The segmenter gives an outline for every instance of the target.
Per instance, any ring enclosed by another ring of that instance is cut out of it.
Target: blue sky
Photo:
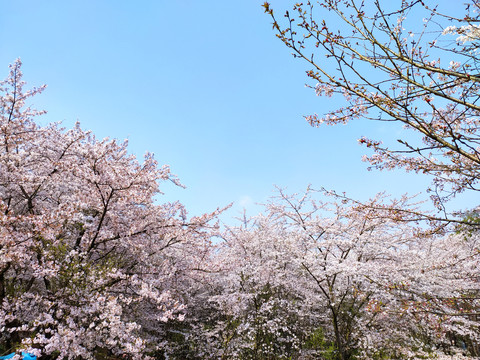
[[[83,128],[93,130],[97,137],[129,138],[130,151],[141,157],[146,151],[153,152],[161,164],[169,164],[187,188],[181,189],[169,184],[162,185],[165,201],[181,200],[193,216],[234,202],[234,206],[222,217],[225,221],[240,214],[243,207],[253,216],[259,209],[253,204],[264,202],[273,194],[275,184],[292,192],[302,191],[308,184],[337,190],[359,199],[366,199],[384,190],[395,195],[419,192],[430,182],[424,178],[399,172],[369,172],[360,157],[368,151],[355,141],[362,135],[377,138],[396,135],[392,128],[380,123],[353,122],[347,126],[312,128],[304,121],[303,115],[323,112],[332,107],[332,99],[317,98],[311,89],[305,88],[307,65],[291,57],[288,49],[275,37],[269,17],[263,13],[262,1],[177,0],[165,1],[90,0],[76,1],[0,0],[0,74],[3,79],[8,73],[8,65],[18,57],[22,59],[25,78],[30,85],[48,84],[46,92],[34,100],[35,107],[49,111],[42,122],[62,121],[67,128],[78,120]],[[290,7],[293,1],[271,0],[272,7],[281,12]]]

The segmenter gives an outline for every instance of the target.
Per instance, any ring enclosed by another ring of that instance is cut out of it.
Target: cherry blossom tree
[[[456,359],[462,347],[467,347],[471,355],[478,356],[478,294],[479,239],[477,233],[427,234],[422,228],[407,222],[398,222],[377,209],[387,206],[390,200],[381,194],[364,205],[333,196],[320,201],[314,197],[315,192],[309,189],[304,195],[287,195],[283,191],[267,205],[265,213],[251,220],[250,225],[231,228],[227,231],[217,257],[218,271],[212,279],[218,286],[208,298],[211,307],[217,309],[215,321],[197,333],[197,343],[209,344],[200,358],[268,359],[273,358],[379,359],[384,358],[413,359],[418,357]]]
[[[98,140],[91,132],[83,131],[78,124],[72,129],[66,130],[55,124],[41,127],[34,120],[43,113],[27,106],[31,97],[43,91],[44,87],[24,90],[25,83],[22,79],[21,63],[18,59],[10,68],[10,76],[0,84],[0,271],[0,351],[5,352],[20,348],[47,358],[96,359],[119,357],[144,359],[162,350],[162,332],[168,319],[181,321],[184,315],[184,302],[180,296],[182,279],[194,277],[195,269],[201,269],[211,249],[210,239],[215,229],[215,213],[189,219],[183,206],[178,203],[156,204],[155,197],[160,193],[159,182],[170,180],[179,184],[167,166],[159,167],[152,154],[146,154],[142,164],[127,152],[127,143],[108,139]]]
[[[270,5],[264,4],[265,12],[271,15],[277,36],[292,52],[294,56],[307,62],[311,69],[306,73],[313,81],[311,86],[318,95],[337,98],[332,104],[344,104],[336,108],[329,109],[325,114],[306,116],[307,121],[313,126],[343,124],[353,120],[364,119],[402,125],[406,129],[398,140],[397,145],[363,137],[358,140],[375,152],[365,158],[373,167],[379,169],[402,169],[433,176],[433,185],[429,190],[439,213],[435,215],[420,213],[414,214],[404,211],[403,214],[434,220],[466,222],[478,228],[478,221],[469,221],[461,214],[454,214],[446,208],[446,201],[466,190],[478,191],[480,155],[479,150],[479,82],[478,41],[479,1],[467,1],[465,11],[441,8],[446,4],[432,5],[426,1],[416,0],[393,3],[377,1],[367,2],[355,0],[328,0],[316,3],[309,1],[295,4],[292,13],[285,13],[285,22],[278,20]]]
[[[372,282],[383,285],[388,291],[372,293],[371,309],[391,322],[406,325],[410,334],[398,332],[396,342],[401,347],[408,343],[419,351],[427,344],[448,348],[449,343],[459,343],[468,348],[471,355],[478,356],[478,235],[478,209],[460,212],[448,208],[448,200],[465,191],[478,191],[480,156],[479,150],[478,65],[478,13],[480,5],[476,0],[467,2],[464,8],[447,9],[418,0],[395,3],[348,0],[296,3],[292,13],[286,12],[284,21],[279,21],[269,3],[264,4],[265,11],[271,16],[277,36],[292,52],[294,56],[307,62],[311,69],[306,73],[313,81],[311,86],[318,96],[336,97],[337,106],[320,115],[315,114],[305,117],[312,126],[343,124],[360,119],[389,123],[392,128],[400,124],[404,129],[395,145],[364,137],[358,141],[373,150],[373,155],[363,157],[375,169],[403,169],[432,176],[433,184],[428,190],[438,213],[428,213],[406,201],[405,197],[388,203],[376,202],[359,203],[337,193],[332,194],[340,201],[350,202],[364,212],[373,211],[377,217],[391,220],[399,224],[427,220],[427,226],[418,227],[418,240],[403,248],[403,255],[385,264],[399,279],[374,279],[369,275]],[[379,349],[382,341],[390,341],[392,328],[378,322],[380,336],[372,349]],[[371,341],[374,335],[362,337]],[[385,343],[386,348],[395,348]]]

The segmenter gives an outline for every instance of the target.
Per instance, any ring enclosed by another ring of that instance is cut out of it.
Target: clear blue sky
[[[368,172],[360,157],[368,151],[355,141],[362,135],[379,138],[392,134],[392,129],[380,123],[353,122],[347,126],[312,128],[304,121],[303,115],[323,112],[331,107],[332,99],[317,98],[305,85],[307,65],[291,57],[289,51],[274,35],[269,17],[263,13],[262,1],[178,0],[163,1],[99,0],[68,1],[0,0],[0,75],[3,79],[8,73],[8,65],[18,57],[22,58],[25,78],[30,85],[48,84],[46,92],[34,100],[35,107],[49,111],[42,122],[62,121],[67,128],[78,120],[83,128],[93,130],[97,137],[129,138],[130,150],[140,157],[147,151],[153,152],[161,164],[168,164],[188,188],[182,190],[166,183],[163,187],[166,201],[181,200],[193,216],[233,202],[234,206],[223,218],[238,216],[244,206],[251,215],[259,209],[252,204],[266,201],[277,184],[291,192],[302,191],[308,184],[343,191],[354,198],[365,199],[382,190],[395,194],[421,191],[429,182],[415,175],[405,175],[401,172]],[[282,12],[290,7],[293,1],[271,0],[272,6]]]

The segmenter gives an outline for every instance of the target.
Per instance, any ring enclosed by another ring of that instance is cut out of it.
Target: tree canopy
[[[312,68],[306,73],[314,82],[311,86],[319,96],[342,97],[337,101],[344,106],[331,108],[321,115],[314,114],[305,117],[312,126],[343,124],[358,119],[398,123],[410,132],[403,132],[396,144],[384,144],[381,139],[359,138],[359,142],[374,150],[374,154],[364,157],[375,169],[399,169],[432,175],[431,197],[440,213],[430,219],[459,220],[447,207],[446,202],[459,193],[469,190],[478,191],[479,147],[479,93],[478,32],[477,23],[479,19],[477,1],[469,1],[464,11],[455,15],[442,13],[441,5],[432,5],[422,1],[402,1],[400,5],[376,1],[371,3],[353,0],[297,3],[293,8],[293,12],[285,14],[285,22],[279,21],[268,3],[264,4],[265,11],[272,17],[277,36],[292,51],[293,55],[306,61]]]
[[[179,182],[166,166],[159,166],[152,154],[146,154],[142,162],[128,152],[128,142],[96,138],[92,132],[82,130],[79,124],[68,130],[55,123],[42,127],[35,118],[43,114],[27,105],[31,98],[44,90],[44,86],[25,90],[20,59],[11,65],[9,77],[0,84],[0,353],[27,352],[46,359],[316,359],[344,360],[363,359],[467,359],[480,357],[480,236],[478,207],[465,212],[449,208],[448,200],[465,191],[479,191],[480,145],[478,51],[480,2],[469,1],[462,16],[447,13],[422,1],[402,1],[399,8],[378,1],[367,3],[354,0],[328,0],[317,3],[297,3],[281,23],[268,2],[263,5],[279,38],[296,56],[310,64],[311,87],[319,96],[340,97],[325,114],[305,117],[313,126],[342,124],[354,120],[380,121],[403,126],[406,130],[394,145],[363,137],[358,141],[374,151],[364,159],[377,169],[403,169],[432,176],[429,192],[438,212],[424,212],[408,195],[395,199],[381,192],[364,203],[335,191],[317,191],[310,187],[303,193],[291,194],[280,188],[261,214],[221,228],[215,220],[220,211],[188,219],[186,209],[178,202],[160,204],[158,198],[163,181]]]

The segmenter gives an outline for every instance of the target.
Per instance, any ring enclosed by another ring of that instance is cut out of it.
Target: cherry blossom
[[[211,249],[210,238],[215,232],[215,213],[188,219],[184,207],[179,203],[156,204],[155,198],[160,192],[159,183],[168,180],[178,183],[167,166],[160,167],[152,154],[147,153],[141,163],[128,152],[127,143],[111,139],[98,139],[90,132],[82,130],[78,124],[68,131],[55,124],[42,127],[35,122],[35,117],[44,113],[25,106],[29,98],[43,91],[44,87],[24,91],[20,59],[11,66],[10,76],[0,86],[0,201],[0,349],[7,351],[20,347],[30,352],[61,358],[77,358],[94,359],[104,356],[120,355],[142,360],[162,349],[159,341],[151,341],[154,333],[160,338],[165,323],[171,319],[183,320],[185,305],[177,290],[177,283],[195,268],[199,269]]]

